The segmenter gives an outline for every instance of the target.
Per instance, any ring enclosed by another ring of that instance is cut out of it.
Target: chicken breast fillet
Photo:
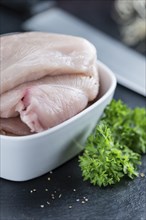
[[[99,79],[98,77],[96,49],[90,42],[82,38],[70,36],[37,32],[27,32],[29,33],[16,34],[9,36],[5,36],[1,37],[1,45],[0,49],[1,55],[1,70],[0,93],[0,104],[1,130],[7,130],[20,135],[28,134],[27,126],[31,132],[40,132],[56,125],[72,117],[87,107],[88,103],[96,98],[99,90]],[[18,124],[24,131],[15,132],[16,124]],[[14,124],[15,117],[17,117],[17,123]],[[5,121],[7,126],[4,126],[4,119]]]
[[[17,34],[6,36],[1,37],[1,48],[0,46],[1,54],[1,94],[25,82],[36,80],[48,75],[55,76],[53,75],[72,74],[76,74],[92,76],[96,73],[96,69],[95,65],[96,61],[96,51],[93,45],[86,40],[78,37],[69,36],[65,35],[52,34],[37,32],[28,32],[30,33]]]

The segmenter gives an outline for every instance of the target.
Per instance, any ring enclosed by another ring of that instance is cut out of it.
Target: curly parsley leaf
[[[90,135],[88,139],[86,144],[86,148],[83,155],[79,157],[80,166],[82,171],[82,174],[84,178],[84,180],[90,180],[90,182],[94,185],[105,186],[113,184],[120,181],[121,178],[126,174],[131,178],[132,178],[138,174],[136,170],[137,165],[140,164],[140,155],[134,152],[125,146],[120,146],[119,143],[114,144],[114,139],[111,132],[110,128],[104,123],[100,122],[98,126],[96,128],[94,134]]]
[[[102,120],[107,123],[111,130],[115,138],[115,140],[120,142],[120,144],[124,144],[135,152],[139,153],[141,154],[146,153],[146,109],[144,108],[137,108],[133,109],[133,110],[129,108],[121,101],[117,101],[113,100],[111,103],[106,109],[103,116]]]
[[[136,108],[133,110],[129,108],[121,101],[117,101],[113,100],[107,107],[104,112],[103,116],[101,120],[97,125],[93,133],[88,137],[83,155],[79,157],[79,165],[81,169],[84,180],[88,180],[94,185],[105,186],[113,184],[119,182],[124,175],[128,176],[132,179],[138,175],[137,168],[140,163],[141,165],[141,157],[139,153],[146,153],[146,109],[142,108]]]

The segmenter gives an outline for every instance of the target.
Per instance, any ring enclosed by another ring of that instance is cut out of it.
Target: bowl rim
[[[76,115],[65,121],[53,127],[39,133],[27,135],[25,136],[12,136],[0,135],[0,139],[3,140],[11,141],[11,140],[15,141],[22,140],[29,140],[39,138],[44,136],[49,135],[52,133],[57,132],[55,131],[59,130],[65,126],[76,120],[82,116],[86,114],[93,109],[94,109],[95,106],[98,105],[105,100],[106,100],[107,97],[110,96],[115,89],[117,84],[117,80],[114,74],[110,68],[109,68],[103,63],[99,60],[97,62],[98,66],[104,69],[109,75],[111,79],[112,84],[111,85],[111,86],[103,96],[102,96],[95,102],[90,106],[82,111]]]

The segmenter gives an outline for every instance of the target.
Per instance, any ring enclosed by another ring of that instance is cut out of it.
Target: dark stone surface
[[[28,220],[35,219],[33,220],[48,219],[52,220],[61,219],[78,219],[82,220],[86,219],[107,220],[140,220],[138,219],[145,220],[146,213],[145,210],[145,188],[146,184],[145,178],[139,177],[132,181],[125,179],[115,186],[105,188],[101,188],[92,186],[87,182],[82,181],[80,170],[78,166],[77,156],[76,158],[65,164],[61,167],[55,170],[52,175],[48,174],[37,179],[28,182],[18,183],[1,180],[1,219],[3,220],[7,219],[12,220],[16,219],[23,220]],[[139,170],[146,173],[145,165],[143,164]],[[80,202],[84,200],[83,197],[89,198],[85,204]],[[53,192],[55,196],[55,200],[50,197]],[[31,189],[36,189],[36,192],[30,193]],[[50,205],[45,203],[49,200]],[[50,177],[50,182],[46,179]],[[39,207],[44,204],[44,208]],[[62,197],[58,198],[61,193]],[[79,202],[75,201],[80,198]],[[44,190],[48,188],[48,192]],[[74,193],[73,189],[77,189]],[[72,205],[72,209],[68,207]],[[145,158],[143,156],[143,163]],[[54,193],[55,189],[57,193]]]
[[[146,220],[146,177],[139,176],[133,180],[128,179],[124,179],[119,183],[111,187],[101,188],[93,186],[88,182],[83,182],[80,169],[78,165],[78,157],[76,157],[60,167],[54,170],[52,174],[49,173],[43,176],[33,180],[25,182],[13,182],[2,179],[0,181],[0,219],[3,220],[88,220],[86,219],[95,220]],[[21,23],[24,18],[17,13],[10,11],[7,8],[2,10],[1,17],[2,26],[1,27],[1,33],[13,32],[21,30]],[[131,107],[140,106],[138,107],[146,106],[145,99],[141,96],[119,85],[118,85],[114,97],[117,99],[121,99]],[[91,23],[97,27],[95,16],[96,16],[96,7],[92,14],[90,8],[85,10],[91,17],[86,18],[88,15],[80,12],[84,9],[80,7],[77,8],[76,15],[82,14],[82,18]],[[146,175],[146,156],[142,156],[142,164],[138,170]],[[103,24],[111,24],[110,19],[109,22],[107,16],[104,17]],[[62,6],[69,10],[69,6],[66,0],[66,6],[62,2]],[[115,36],[117,31],[110,28],[106,29],[111,29],[112,35]],[[83,200],[85,196],[88,200],[86,203],[82,203]],[[55,194],[55,200],[52,199],[51,194]],[[32,189],[36,189],[36,192],[31,193]],[[70,6],[70,12],[72,7],[73,2]],[[99,23],[101,28],[101,25],[102,18]],[[50,206],[45,202],[50,202]],[[39,207],[44,204],[44,208]],[[95,4],[94,0],[91,4]],[[58,197],[61,193],[61,198]],[[75,200],[80,199],[80,202]],[[48,179],[50,176],[50,182]],[[69,206],[73,206],[70,209]]]

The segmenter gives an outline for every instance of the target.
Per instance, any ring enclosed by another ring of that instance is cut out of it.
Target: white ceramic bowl
[[[40,133],[27,136],[16,137],[0,135],[1,141],[0,149],[1,155],[1,171],[0,176],[5,179],[17,181],[22,181],[31,179],[40,176],[57,167],[70,159],[79,153],[83,148],[85,142],[88,136],[92,131],[96,125],[103,112],[103,111],[112,98],[116,87],[116,79],[114,75],[110,69],[100,62],[98,62],[100,81],[100,92],[97,100],[90,106],[77,115],[66,121],[46,131]]]

